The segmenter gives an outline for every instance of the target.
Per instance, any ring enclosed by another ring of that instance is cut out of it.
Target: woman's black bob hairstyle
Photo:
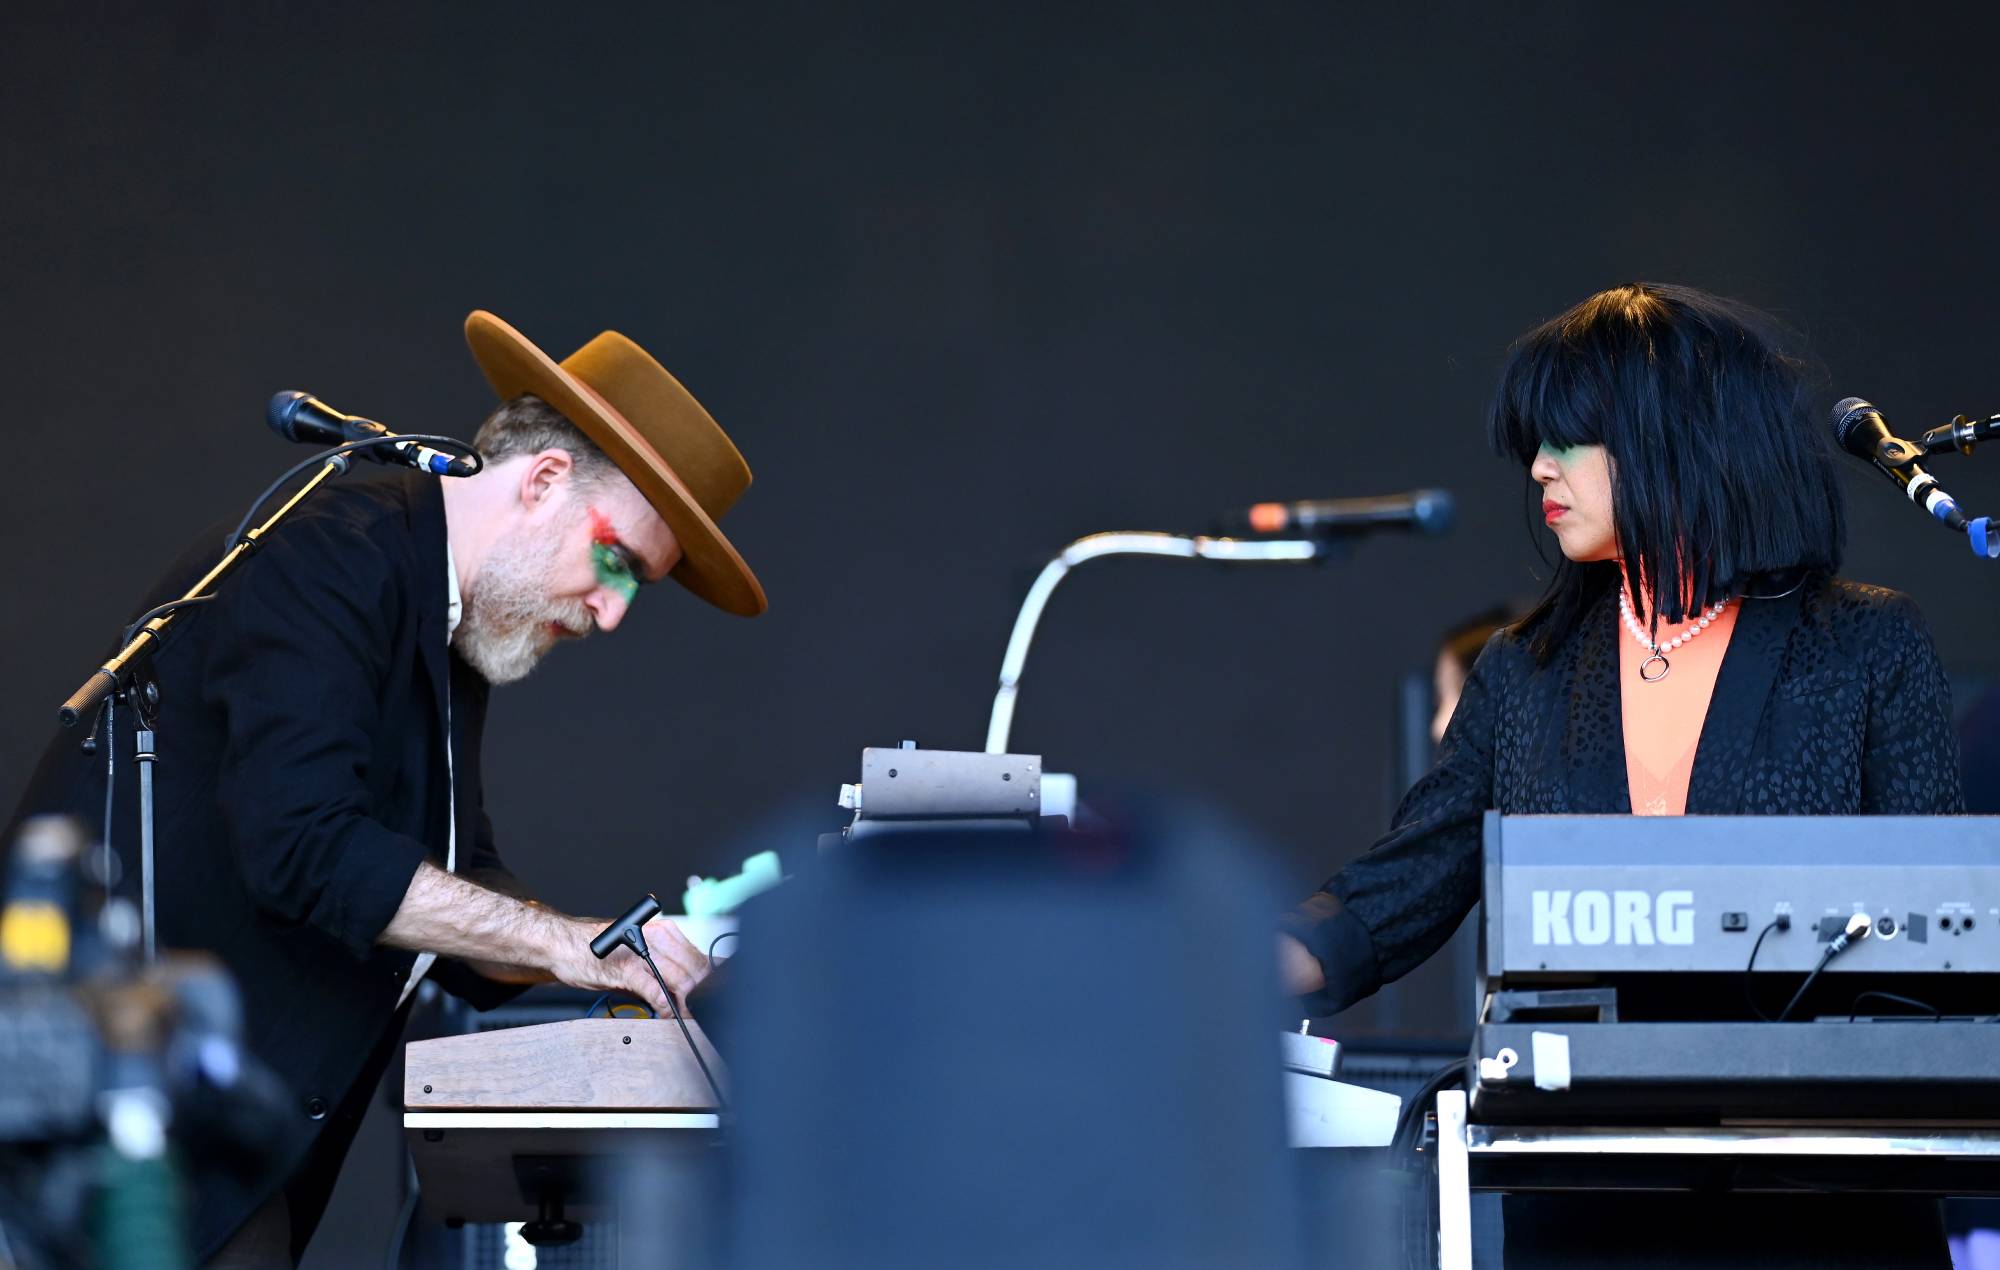
[[[1837,570],[1845,539],[1845,512],[1830,434],[1810,408],[1803,363],[1780,350],[1773,321],[1755,310],[1689,287],[1634,282],[1599,293],[1524,336],[1512,349],[1488,418],[1489,439],[1497,452],[1531,466],[1540,447],[1604,446],[1610,461],[1614,522],[1626,575],[1635,593],[1655,596],[1654,622],[1676,623],[1729,595],[1791,587],[1807,572]],[[1520,626],[1542,664],[1575,634],[1591,606],[1618,581],[1616,562],[1578,564],[1560,556],[1546,594]]]

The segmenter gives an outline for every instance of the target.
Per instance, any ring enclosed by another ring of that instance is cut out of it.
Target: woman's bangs
[[[1531,339],[1517,349],[1507,369],[1490,418],[1489,439],[1496,452],[1529,467],[1544,446],[1560,449],[1604,444],[1604,393],[1588,374],[1580,374],[1575,350],[1563,347],[1561,339]]]

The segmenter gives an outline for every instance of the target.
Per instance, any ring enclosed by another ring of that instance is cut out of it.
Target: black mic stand
[[[182,611],[214,599],[212,588],[237,569],[279,523],[331,478],[349,470],[351,453],[376,446],[415,442],[466,453],[474,464],[470,476],[483,468],[483,460],[469,445],[454,438],[406,434],[349,442],[316,455],[291,468],[260,495],[231,536],[231,545],[221,560],[179,598],[150,609],[125,629],[121,650],[100,666],[64,703],[57,714],[62,727],[73,727],[92,710],[101,711],[108,725],[114,721],[113,699],[123,697],[136,719],[134,755],[139,767],[139,806],[141,910],[145,962],[156,961],[154,768],[158,760],[157,729],[161,699],[157,680],[143,673]],[[317,463],[320,469],[263,523],[246,532],[245,527],[284,483]],[[112,833],[111,812],[116,776],[115,734],[107,725],[105,849],[108,856]],[[89,754],[94,748],[95,728],[83,748]]]
[[[1953,452],[1970,456],[1978,442],[2000,439],[2000,414],[1978,421],[1961,414],[1955,416],[1949,424],[1925,432],[1916,444],[1926,455]],[[1993,517],[1981,516],[1970,519],[1965,528],[1973,553],[1984,559],[2000,559],[2000,525],[1995,525]]]

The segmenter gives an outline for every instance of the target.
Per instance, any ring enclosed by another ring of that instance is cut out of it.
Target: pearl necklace
[[[1644,682],[1655,683],[1664,679],[1670,671],[1670,664],[1665,654],[1672,651],[1701,633],[1718,617],[1732,600],[1728,596],[1712,605],[1697,619],[1679,634],[1665,644],[1660,644],[1651,639],[1639,622],[1624,589],[1620,587],[1619,598],[1620,611],[1625,626],[1637,643],[1650,654],[1639,667],[1639,675]],[[1649,675],[1648,670],[1656,662],[1660,665],[1657,673]]]

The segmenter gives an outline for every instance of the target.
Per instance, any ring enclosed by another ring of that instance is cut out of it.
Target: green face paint
[[[606,516],[593,507],[589,509],[593,537],[592,556],[598,582],[629,606],[636,595],[639,582],[632,569],[628,554]]]
[[[616,548],[600,543],[593,543],[592,551],[597,580],[600,584],[618,596],[629,606],[636,595],[639,583]]]

